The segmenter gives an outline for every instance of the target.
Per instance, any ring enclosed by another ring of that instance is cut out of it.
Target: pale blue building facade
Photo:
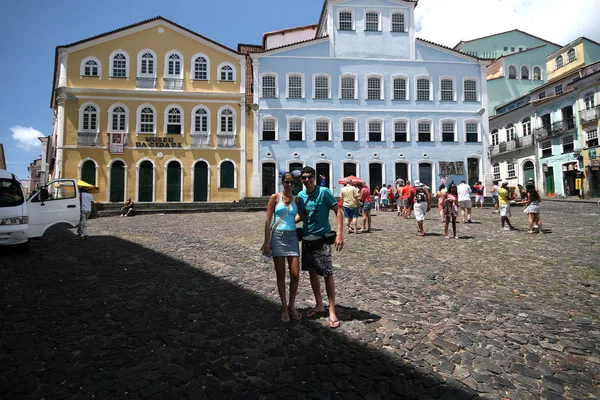
[[[486,156],[488,123],[486,72],[487,61],[415,37],[414,20],[415,1],[387,0],[326,0],[313,38],[251,54],[253,66],[254,126],[252,196],[266,196],[280,190],[280,176],[283,172],[309,166],[326,177],[327,184],[337,196],[342,188],[338,181],[349,174],[361,177],[372,189],[383,184],[393,184],[398,176],[412,181],[418,179],[434,189],[443,175],[458,183],[462,178],[471,183],[491,180],[489,161]]]

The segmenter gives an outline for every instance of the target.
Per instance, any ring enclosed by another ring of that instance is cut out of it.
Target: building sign
[[[596,154],[596,148],[592,148],[588,150],[589,158],[593,159],[597,157]]]
[[[124,154],[125,133],[114,133],[108,132],[109,138],[109,153],[120,154]]]
[[[174,139],[171,137],[147,137],[144,142],[136,142],[135,145],[136,148],[182,148],[182,142],[174,142]]]
[[[439,174],[447,176],[448,175],[464,175],[464,162],[460,161],[454,162],[449,162],[442,161],[438,162],[439,170]]]

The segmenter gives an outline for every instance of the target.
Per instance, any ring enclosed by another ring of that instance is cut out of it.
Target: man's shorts
[[[396,201],[398,201],[398,206],[401,207],[406,207],[407,201],[407,199],[405,198],[400,198]]]
[[[476,195],[476,197],[475,201],[478,202],[483,203],[484,201],[484,196],[482,195]]]
[[[468,200],[463,200],[458,202],[459,208],[472,208],[472,202],[469,198]]]
[[[494,205],[498,204],[498,196],[496,195],[494,196],[493,194],[492,199]]]
[[[321,248],[316,250],[307,247],[303,241],[302,249],[301,266],[303,271],[309,271],[314,270],[318,275],[326,277],[333,275],[333,268],[331,246],[325,243]]]
[[[381,199],[380,204],[381,202],[381,205],[387,206],[388,204],[388,199]]]
[[[427,210],[428,203],[425,201],[421,202],[416,202],[414,205],[414,209],[415,219],[418,221],[424,221],[425,219],[425,214]]]
[[[353,208],[343,207],[343,213],[345,218],[355,218],[359,216],[358,208]]]
[[[510,209],[510,205],[501,205],[499,206],[500,216],[503,217],[509,217],[511,216]]]
[[[373,205],[371,202],[365,202],[362,209],[364,213],[368,212],[372,209]]]

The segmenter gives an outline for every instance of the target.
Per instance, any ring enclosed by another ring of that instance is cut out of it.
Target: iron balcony
[[[600,117],[600,105],[597,106],[589,109],[579,111],[579,113],[580,119],[582,123],[592,122],[598,120]]]
[[[570,117],[560,121],[535,129],[534,133],[537,140],[553,137],[561,134],[570,132],[576,130],[575,121],[575,117]]]
[[[523,148],[531,147],[533,144],[533,135],[528,135],[530,136],[519,137],[514,140],[509,141],[500,143],[496,145],[489,146],[488,150],[489,150],[491,156],[509,152],[515,150]]]

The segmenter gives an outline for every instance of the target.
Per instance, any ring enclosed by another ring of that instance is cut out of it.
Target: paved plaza
[[[0,398],[7,399],[190,399],[397,399],[401,398],[430,399],[595,399],[600,397],[600,205],[543,201],[541,206],[545,234],[526,234],[526,217],[521,208],[513,209],[512,223],[520,231],[500,231],[499,217],[486,209],[473,211],[473,224],[458,224],[459,240],[445,239],[436,209],[427,214],[426,237],[418,237],[415,219],[403,220],[394,213],[375,212],[372,233],[345,235],[345,250],[334,255],[338,313],[343,326],[333,331],[323,318],[282,323],[272,264],[265,264],[258,250],[263,241],[264,213],[209,213],[99,218],[89,222],[90,239],[78,241],[73,230],[55,229],[42,241],[33,242],[29,254],[0,254]],[[298,308],[306,312],[314,303],[307,274],[301,273]]]

